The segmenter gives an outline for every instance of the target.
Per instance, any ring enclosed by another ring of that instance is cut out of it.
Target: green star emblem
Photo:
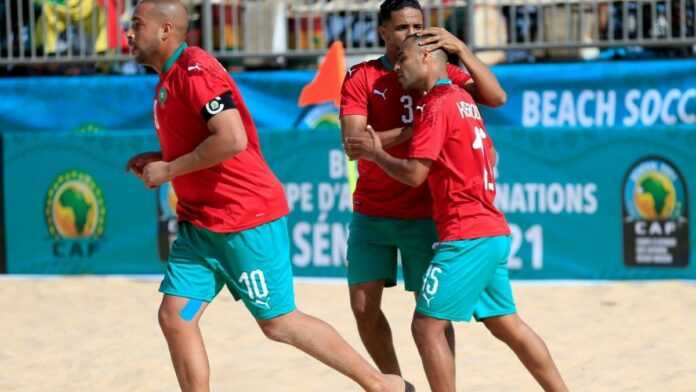
[[[167,90],[163,87],[159,89],[158,100],[160,105],[164,105],[165,102],[167,98],[168,94]]]

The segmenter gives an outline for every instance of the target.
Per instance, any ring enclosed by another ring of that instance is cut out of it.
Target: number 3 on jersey
[[[486,132],[480,127],[474,127],[475,139],[471,147],[475,150],[480,150],[483,162],[483,179],[484,187],[486,191],[495,191],[493,172],[489,160],[486,156],[486,152],[484,140],[487,138]]]
[[[400,97],[400,101],[403,105],[405,112],[401,117],[402,124],[408,124],[412,123],[413,119],[413,98],[408,95],[404,95]]]

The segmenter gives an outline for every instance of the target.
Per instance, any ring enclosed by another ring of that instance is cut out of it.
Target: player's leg
[[[423,283],[423,277],[434,255],[434,247],[438,241],[436,229],[434,222],[430,219],[419,219],[417,220],[404,220],[400,226],[397,241],[398,247],[401,253],[401,260],[404,278],[404,285],[406,290],[413,292],[417,301],[419,291]],[[448,322],[446,326],[445,333],[448,345],[453,355],[455,355],[455,338],[454,329],[452,323]]]
[[[377,366],[383,373],[394,374],[401,374],[399,365],[394,346],[391,328],[381,308],[382,293],[385,287],[394,286],[396,282],[397,264],[397,251],[393,240],[395,227],[393,219],[373,218],[355,213],[352,220],[347,252],[348,266],[348,279],[351,308],[355,318],[360,337],[366,349]]]
[[[453,326],[449,320],[437,319],[415,312],[412,324],[412,333],[420,355],[430,387],[433,392],[455,392],[455,360],[453,352],[450,347],[447,339],[446,332],[447,328]]]
[[[559,373],[543,340],[518,316],[509,279],[509,273],[507,265],[507,257],[509,253],[509,237],[504,237],[496,241],[492,241],[487,245],[489,254],[498,254],[499,258],[493,276],[482,293],[474,310],[474,315],[478,321],[482,321],[487,328],[494,336],[508,345],[515,353],[523,364],[546,391],[566,391],[567,389]]]
[[[332,326],[321,320],[296,310],[295,311],[267,320],[257,320],[260,326],[266,336],[272,340],[292,345],[311,356],[355,381],[366,391],[403,391],[406,387],[402,378],[396,375],[384,375],[375,369],[344,340]]]
[[[164,295],[158,314],[161,329],[166,339],[176,374],[182,391],[209,391],[209,365],[199,326],[199,320],[208,303],[212,300],[223,285],[222,281],[211,268],[207,262],[200,254],[203,247],[200,235],[194,227],[186,222],[179,225],[178,237],[174,242],[160,290]]]
[[[444,242],[439,244],[434,257],[424,276],[422,288],[419,292],[412,328],[415,340],[420,353],[428,380],[433,391],[454,391],[455,383],[454,357],[449,348],[445,332],[449,321],[469,321],[480,296],[495,271],[498,258],[488,255],[486,243],[496,239],[482,238],[483,239]]]
[[[158,314],[159,324],[167,342],[170,354],[180,387],[183,392],[209,392],[209,365],[207,356],[199,326],[199,319],[208,303],[176,296],[164,295]]]
[[[542,387],[546,391],[566,391],[568,390],[553,360],[547,347],[542,339],[516,314],[487,318],[482,321],[494,336],[508,345],[515,353],[523,364]]]
[[[401,377],[383,375],[356,352],[330,325],[325,322],[296,310],[292,280],[292,269],[288,250],[289,242],[285,218],[250,229],[225,236],[222,243],[215,244],[220,251],[221,274],[225,274],[228,286],[235,296],[242,299],[266,336],[272,340],[292,345],[354,380],[367,391],[402,391],[406,387]]]
[[[389,323],[381,309],[381,302],[384,285],[384,280],[351,285],[349,287],[351,308],[355,317],[360,337],[367,351],[379,369],[384,373],[401,375],[401,373],[393,342],[392,332]]]

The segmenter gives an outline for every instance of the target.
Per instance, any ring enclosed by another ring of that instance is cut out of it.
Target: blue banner
[[[508,102],[500,109],[482,111],[488,126],[521,126],[527,128],[643,128],[657,126],[674,126],[687,125],[696,126],[696,60],[678,61],[654,61],[554,64],[534,64],[497,67],[493,70],[508,94]]]
[[[496,110],[481,108],[488,126],[509,126],[531,128],[647,128],[655,126],[696,126],[696,60],[514,65],[497,66],[492,69],[509,95],[507,104]],[[50,131],[137,130],[152,129],[152,102],[157,76],[102,77],[0,78],[0,131],[46,130]],[[301,89],[314,78],[315,71],[233,72],[258,128],[264,132],[289,129],[315,129],[338,123],[337,109],[330,104],[298,108],[297,102]]]
[[[3,160],[5,199],[6,252],[8,273],[93,274],[137,274],[162,272],[162,264],[157,260],[156,235],[157,225],[154,193],[148,190],[133,175],[127,175],[124,169],[126,160],[133,154],[158,148],[157,140],[150,134],[125,132],[78,135],[71,133],[7,133],[3,135]]]
[[[573,130],[506,128],[491,127],[490,132],[500,156],[496,204],[506,214],[512,231],[512,248],[509,263],[513,279],[696,279],[695,232],[691,224],[691,209],[696,201],[693,185],[696,174],[696,131],[677,128]],[[12,133],[3,135],[4,208],[6,221],[7,267],[8,273],[161,273],[171,235],[177,230],[173,216],[176,200],[167,186],[158,191],[145,189],[136,178],[124,172],[124,163],[132,154],[156,148],[157,140],[151,132],[120,132],[88,134],[60,133]],[[337,132],[293,131],[262,134],[261,140],[264,155],[283,184],[292,211],[288,219],[291,242],[291,258],[296,276],[345,277],[345,253],[351,209],[350,181],[352,169],[344,157]]]

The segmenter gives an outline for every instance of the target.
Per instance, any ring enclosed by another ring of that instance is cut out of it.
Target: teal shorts
[[[348,283],[352,285],[369,282],[384,280],[386,287],[395,286],[397,277],[397,251],[400,252],[402,265],[405,289],[414,292],[420,289],[422,282],[422,277],[434,254],[433,244],[437,242],[437,235],[435,226],[432,220],[428,219],[409,220],[372,217],[360,214],[354,212],[351,223],[347,249],[348,271]]]
[[[473,315],[478,320],[496,316],[514,314],[516,310],[509,279],[507,264],[511,241],[510,236],[499,236],[457,241],[444,242],[439,244],[430,266],[424,276],[421,290],[418,296],[416,311],[430,317],[454,321],[469,321]]]
[[[250,229],[228,234],[216,233],[193,225],[187,222],[180,222],[177,239],[173,242],[166,270],[159,291],[165,294],[211,302],[225,284],[236,300],[242,299],[247,308],[256,319],[266,320],[291,312],[295,309],[294,294],[286,218],[282,218]]]

